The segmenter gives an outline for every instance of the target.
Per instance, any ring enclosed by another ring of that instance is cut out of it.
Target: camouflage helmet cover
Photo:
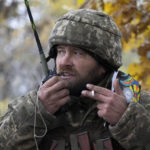
[[[58,19],[51,33],[49,40],[49,46],[50,50],[49,55],[54,58],[56,54],[56,53],[53,46],[61,44],[68,45],[72,45],[83,49],[95,54],[96,55],[102,60],[108,64],[109,66],[115,70],[119,68],[122,64],[122,51],[121,38],[121,34],[119,30],[111,17],[101,12],[89,9],[81,9],[77,10],[74,10],[69,12]]]

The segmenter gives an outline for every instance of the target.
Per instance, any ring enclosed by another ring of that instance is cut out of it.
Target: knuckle
[[[70,93],[68,89],[64,89],[64,95],[69,95]]]
[[[39,91],[37,93],[39,99],[42,100],[46,99],[48,95],[48,92],[44,89],[39,89]]]
[[[59,103],[55,103],[54,107],[57,109],[62,105]]]
[[[45,88],[44,85],[44,84],[40,86],[38,90],[38,92],[40,92]]]
[[[68,87],[68,85],[69,83],[65,81],[64,82],[64,87]]]
[[[95,87],[95,86],[91,84],[90,87],[90,89],[94,89]]]
[[[98,116],[102,117],[102,114],[100,110],[97,112]]]
[[[113,105],[115,97],[114,99],[114,95],[108,99],[107,103],[109,106]]]
[[[41,100],[43,93],[42,95],[43,91],[42,88],[40,88],[37,93],[38,98],[40,98]]]
[[[116,97],[116,93],[113,93],[112,95],[112,99],[115,99]]]
[[[58,82],[58,77],[56,76],[54,76],[50,78],[42,85],[45,85],[45,87],[48,87],[52,84]]]
[[[71,100],[70,96],[67,96],[66,101],[70,101]]]
[[[97,109],[100,109],[101,108],[99,103],[98,105],[97,103]]]
[[[63,81],[61,81],[57,84],[61,87],[65,87],[65,82]]]
[[[88,96],[90,96],[90,92],[86,91],[85,90],[85,95]]]
[[[110,105],[108,104],[104,104],[102,109],[101,110],[103,115],[105,115],[109,112],[110,108]]]
[[[56,80],[58,79],[57,76],[55,76],[55,75],[51,77],[51,79]]]
[[[51,78],[49,78],[57,82],[58,80],[58,76],[54,76]]]
[[[104,109],[103,112],[103,114],[104,116],[108,114],[108,109]]]
[[[63,105],[69,101],[70,100],[70,96],[65,96],[67,97],[63,98],[61,105]]]
[[[37,93],[38,98],[41,99],[41,92],[39,90]]]
[[[105,106],[104,113],[108,113],[109,109],[110,109],[110,105],[108,104],[106,105]]]

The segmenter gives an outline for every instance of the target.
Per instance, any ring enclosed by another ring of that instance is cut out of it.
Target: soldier
[[[139,93],[132,93],[129,86],[124,89],[128,89],[126,94],[120,83],[121,79],[119,76],[123,74],[117,73],[118,69],[122,64],[122,57],[121,34],[111,17],[103,13],[88,9],[81,9],[77,10],[71,11],[58,19],[50,35],[49,44],[50,49],[49,54],[49,58],[54,58],[56,66],[54,68],[56,74],[42,85],[38,90],[32,91],[27,95],[17,99],[10,104],[8,110],[5,115],[0,118],[0,150],[34,150],[38,149],[43,150],[121,150],[149,150],[150,146],[149,142],[150,132],[149,125],[150,127],[150,97],[149,93],[141,91],[140,96],[140,100],[138,103]],[[132,77],[126,76],[131,79],[130,83],[136,82]]]

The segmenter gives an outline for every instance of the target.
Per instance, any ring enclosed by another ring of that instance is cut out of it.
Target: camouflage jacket
[[[39,146],[39,149],[45,150],[49,150],[53,140],[59,140],[63,138],[67,141],[69,141],[68,137],[74,134],[78,134],[88,130],[89,136],[92,142],[93,141],[99,138],[106,138],[112,136],[114,146],[115,146],[114,150],[124,150],[122,149],[131,150],[149,150],[150,148],[150,100],[150,93],[144,92],[142,90],[141,95],[140,103],[130,103],[127,109],[118,123],[114,126],[109,126],[109,129],[104,127],[104,120],[98,117],[93,102],[94,101],[75,98],[70,102],[68,110],[62,113],[58,112],[54,115],[49,114],[43,107],[39,101],[39,108],[42,116],[47,127],[47,134],[42,138],[37,138],[37,142]],[[35,105],[36,98],[37,96],[36,91],[32,91],[28,95],[19,98],[10,104],[8,110],[5,115],[0,118],[0,150],[36,150],[36,145],[34,139],[34,127]],[[36,125],[35,129],[36,135],[42,135],[45,131],[45,127],[38,111],[37,110],[36,117]],[[78,102],[74,103],[74,100]]]

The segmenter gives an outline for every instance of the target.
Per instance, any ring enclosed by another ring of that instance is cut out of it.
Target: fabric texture
[[[109,64],[108,66],[114,69],[115,70],[121,66],[122,64],[122,51],[121,38],[121,34],[115,23],[112,18],[105,14],[101,12],[98,12],[94,10],[86,9],[81,9],[77,10],[71,11],[66,14],[58,19],[52,31],[51,32],[49,40],[49,47],[50,51],[49,53],[50,57],[54,58],[56,55],[56,51],[54,47],[55,46],[61,44],[72,45],[95,54],[99,57],[99,60],[103,60],[100,62],[105,62],[105,64]]]
[[[97,139],[102,138],[112,137],[114,142],[115,150],[123,150],[123,148],[127,150],[150,150],[149,138],[150,132],[149,126],[150,122],[150,94],[145,92],[141,92],[141,99],[140,103],[130,103],[126,111],[118,123],[114,126],[110,126],[108,131],[104,126],[104,120],[98,117],[96,111],[93,101],[89,99],[79,99],[74,97],[70,103],[70,109],[63,113],[56,113],[56,115],[52,115],[45,111],[42,105],[40,103],[39,107],[48,129],[47,135],[43,138],[38,138],[37,141],[40,149],[45,150],[49,150],[53,140],[57,140],[64,139],[69,142],[69,138],[70,134],[77,134],[82,132],[88,129],[89,136],[91,141],[93,142]],[[34,109],[36,98],[36,91],[32,91],[26,96],[19,98],[9,105],[9,108],[6,114],[0,118],[0,150],[36,150],[33,132],[34,126]],[[38,112],[37,114],[36,133],[38,135],[45,133],[45,128],[41,119]]]

